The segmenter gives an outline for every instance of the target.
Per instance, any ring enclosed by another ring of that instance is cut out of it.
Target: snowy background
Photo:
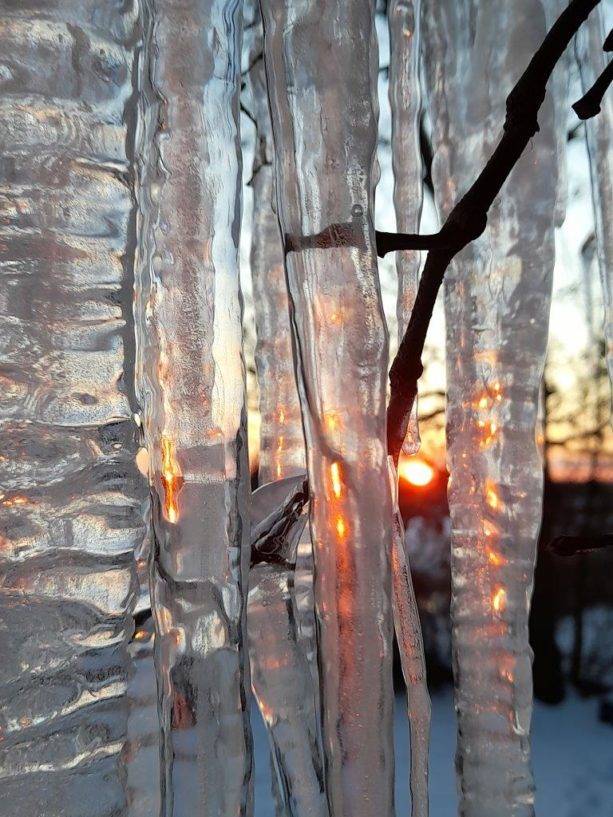
[[[574,696],[555,708],[536,703],[533,721],[533,763],[537,786],[537,813],[543,817],[613,817],[613,727],[597,722],[597,701],[583,701]],[[432,737],[430,755],[430,789],[431,817],[454,817],[456,809],[454,762],[455,740],[455,718],[451,690],[432,695]],[[270,769],[267,760],[267,737],[259,714],[255,707],[251,718],[254,731],[256,764],[255,775],[256,799],[255,817],[272,817],[274,809],[270,791]],[[409,814],[408,776],[409,758],[406,716],[403,697],[397,696],[396,701],[395,733],[396,739],[396,806],[399,817]]]

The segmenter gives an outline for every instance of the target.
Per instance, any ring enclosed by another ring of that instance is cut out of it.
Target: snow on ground
[[[597,701],[572,697],[555,708],[536,703],[533,721],[533,759],[537,790],[536,810],[538,817],[613,817],[613,727],[597,722]],[[455,747],[455,718],[451,690],[432,696],[432,737],[430,764],[431,817],[455,817],[457,806],[453,763]],[[255,790],[256,802],[255,817],[273,817],[274,810],[271,798],[266,733],[258,713],[254,712],[252,717],[256,757]],[[408,744],[404,700],[400,696],[396,700],[396,777],[397,817],[406,817],[409,813],[408,788]]]

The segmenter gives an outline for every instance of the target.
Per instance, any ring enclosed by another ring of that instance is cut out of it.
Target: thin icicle
[[[607,364],[610,379],[613,384],[613,135],[613,96],[610,91],[604,95],[599,115],[586,121],[585,126],[590,169],[595,231],[597,242],[597,258],[602,288],[605,313],[604,330],[607,347]],[[597,7],[576,37],[576,58],[579,65],[582,89],[585,94],[605,68],[611,58],[602,50],[606,34],[600,7]]]
[[[452,523],[453,648],[458,728],[457,766],[461,798],[460,813],[466,817],[531,817],[534,813],[529,733],[532,706],[531,653],[528,641],[528,614],[542,503],[542,461],[535,440],[538,398],[546,346],[554,253],[553,227],[556,192],[556,149],[552,101],[548,97],[539,115],[540,131],[512,173],[490,213],[488,231],[461,254],[448,273],[445,290],[447,335],[449,499]],[[431,104],[435,153],[433,171],[439,206],[445,216],[489,156],[498,139],[504,118],[506,97],[545,35],[545,13],[540,0],[522,0],[511,5],[505,0],[427,0],[423,17],[428,86]]]
[[[411,811],[412,817],[427,817],[429,812],[428,777],[431,704],[427,684],[425,657],[420,619],[415,596],[408,556],[405,550],[404,524],[398,508],[397,489],[397,477],[392,458],[388,458],[390,477],[395,502],[392,555],[393,608],[395,628],[403,675],[407,691],[411,762],[410,773]]]
[[[392,161],[394,176],[394,205],[398,232],[418,233],[423,199],[422,167],[419,135],[421,104],[419,73],[419,59],[420,49],[419,24],[421,0],[391,0],[388,11],[390,38],[389,92],[392,121]],[[397,312],[398,336],[401,341],[409,321],[417,291],[420,262],[420,252],[396,252],[396,264],[398,283]],[[403,448],[404,453],[410,454],[418,451],[420,442],[417,418],[417,400],[415,402]]]
[[[390,567],[392,509],[385,446],[385,374],[388,350],[378,281],[372,221],[377,105],[376,101],[377,57],[373,2],[336,0],[325,3],[264,0],[265,53],[276,155],[284,159],[276,163],[280,219],[284,235],[295,344],[299,360],[299,392],[307,442],[309,483],[312,494],[311,525],[315,564],[315,588],[327,797],[333,817],[390,817],[393,812],[393,782]]]
[[[150,0],[153,25],[144,80],[150,77],[141,122],[139,205],[139,282],[137,298],[145,439],[149,451],[154,537],[152,560],[152,605],[156,624],[155,655],[161,723],[161,814],[166,817],[202,814],[218,817],[251,813],[251,741],[245,691],[248,676],[245,658],[243,589],[249,562],[248,472],[237,250],[240,224],[240,145],[238,133],[241,11],[238,0]]]

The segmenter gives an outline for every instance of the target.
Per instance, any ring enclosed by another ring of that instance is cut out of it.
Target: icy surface
[[[266,38],[265,51],[275,146],[284,161],[277,163],[278,203],[285,240],[295,343],[299,359],[299,392],[309,452],[307,464],[312,495],[311,528],[315,565],[314,591],[317,617],[325,768],[328,800],[333,817],[390,817],[393,809],[393,776],[391,654],[390,556],[392,512],[385,447],[385,375],[388,350],[376,266],[372,220],[376,118],[377,51],[374,36],[374,9],[370,2],[287,3],[263,2]]]
[[[419,123],[421,107],[419,72],[420,42],[419,38],[421,0],[391,0],[388,10],[390,41],[389,88],[392,123],[392,161],[394,177],[394,205],[398,232],[418,233],[422,207],[422,165],[419,138]],[[399,344],[407,327],[416,296],[420,263],[420,252],[396,252],[396,265],[398,281],[397,313]],[[408,454],[416,452],[419,447],[419,433],[417,423],[417,400],[411,416],[403,449]]]
[[[126,692],[130,662],[126,647],[131,630],[136,584],[133,550],[144,537],[143,507],[145,484],[134,463],[137,441],[133,412],[131,299],[134,220],[130,181],[135,109],[134,69],[140,34],[138,4],[87,0],[67,0],[61,3],[4,3],[0,36],[0,382],[1,485],[0,632],[0,813],[5,817],[97,817],[127,814],[124,760],[128,712]]]
[[[556,179],[553,105],[548,97],[539,115],[540,129],[491,210],[487,232],[460,255],[446,277],[447,350],[449,499],[452,523],[453,647],[458,722],[457,768],[461,794],[460,813],[468,817],[528,817],[534,813],[529,734],[532,704],[531,655],[528,643],[528,611],[542,499],[542,464],[535,440],[536,409],[546,343],[554,252],[553,231]],[[519,3],[430,0],[425,7],[426,68],[436,152],[432,171],[440,209],[446,213],[477,175],[499,137],[505,110],[505,97],[545,35],[545,12],[539,0],[523,0]]]
[[[139,333],[138,362],[146,444],[149,450],[153,527],[152,603],[156,627],[155,655],[161,726],[161,815],[241,815],[251,813],[251,739],[245,699],[247,672],[244,644],[244,589],[249,560],[248,473],[237,251],[240,223],[240,146],[238,130],[240,55],[240,10],[238,0],[220,0],[216,2],[157,0],[151,4],[153,23],[143,75],[144,93],[141,120],[137,313]]]

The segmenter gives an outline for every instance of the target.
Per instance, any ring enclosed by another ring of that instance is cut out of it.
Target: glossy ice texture
[[[131,320],[134,226],[131,172],[136,104],[134,79],[140,32],[138,3],[89,0],[3,3],[0,45],[0,431],[3,440],[0,461],[0,657],[0,812],[3,817],[98,817],[128,813],[124,763],[128,714],[127,687],[130,663],[127,648],[137,587],[133,551],[144,538],[143,505],[147,490],[135,464],[137,441],[131,368],[134,355]]]
[[[591,177],[598,266],[602,285],[605,314],[604,326],[607,349],[607,363],[610,379],[613,384],[613,143],[612,139],[613,121],[613,100],[610,91],[605,94],[599,114],[585,123]],[[597,7],[576,37],[576,55],[580,70],[581,84],[584,93],[590,88],[605,68],[611,57],[602,50],[606,33],[600,7]]]
[[[127,817],[157,817],[160,808],[159,763],[159,738],[156,683],[153,660],[154,637],[152,620],[150,616],[136,629],[129,647],[129,653],[132,660],[132,670],[128,688],[128,703],[129,709],[127,735],[128,739],[125,750],[126,781],[128,808]]]
[[[537,538],[541,519],[542,463],[534,436],[547,333],[554,255],[553,224],[556,189],[556,149],[551,97],[547,98],[539,116],[540,128],[492,208],[486,233],[461,254],[448,272],[445,290],[448,362],[448,461],[451,478],[449,496],[452,523],[453,649],[459,734],[457,752],[461,814],[467,817],[527,817],[534,814],[529,732],[532,706],[531,655],[528,640],[528,617]],[[445,215],[474,179],[499,138],[504,118],[506,96],[546,34],[544,9],[538,0],[476,2],[472,0],[427,0],[424,11],[427,75],[435,143],[434,180],[440,209]]]
[[[385,448],[385,377],[388,349],[378,282],[372,220],[377,107],[376,97],[377,59],[373,5],[366,0],[350,3],[335,0],[325,3],[267,0],[263,4],[266,66],[277,162],[278,207],[287,250],[287,268],[298,359],[299,390],[308,448],[309,483],[312,493],[311,528],[315,566],[314,590],[317,620],[326,786],[330,810],[334,817],[391,817],[393,806],[390,560],[392,509]]]
[[[161,723],[161,813],[164,817],[241,815],[251,813],[251,740],[245,696],[248,676],[244,640],[244,591],[249,560],[248,490],[249,486],[246,439],[244,370],[241,347],[241,312],[237,252],[240,224],[240,145],[238,133],[241,15],[238,0],[155,0],[148,5],[151,15],[147,58],[142,71],[143,95],[140,128],[139,218],[137,311],[139,375],[146,443],[149,451],[154,533],[152,599],[156,630],[155,656]]]
[[[419,231],[423,195],[422,166],[419,136],[421,102],[419,72],[420,42],[420,16],[421,0],[390,0],[388,11],[390,38],[389,92],[392,121],[392,161],[394,176],[394,205],[398,232],[415,233]],[[408,324],[416,295],[420,263],[420,252],[396,252],[396,265],[398,281],[397,312],[398,334],[400,343]],[[403,449],[408,454],[416,452],[419,447],[419,432],[417,422],[417,400],[411,416]]]

